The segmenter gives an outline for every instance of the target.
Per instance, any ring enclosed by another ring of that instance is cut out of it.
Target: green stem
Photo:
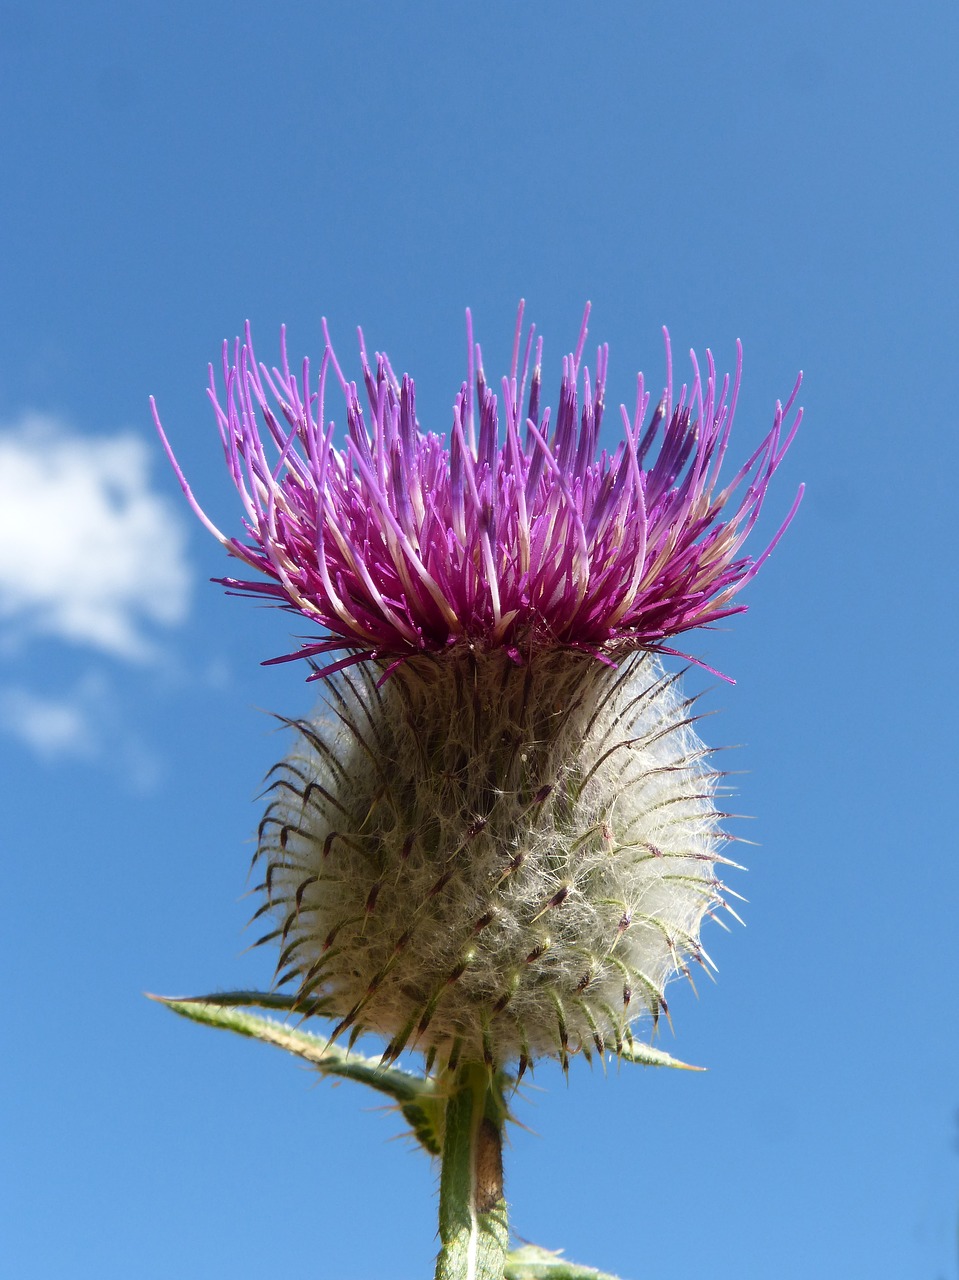
[[[440,1187],[439,1230],[441,1245],[434,1280],[503,1280],[508,1240],[507,1208],[503,1192],[502,1139],[507,1114],[502,1077],[481,1063],[466,1063],[437,1084],[448,1091],[443,1142]]]

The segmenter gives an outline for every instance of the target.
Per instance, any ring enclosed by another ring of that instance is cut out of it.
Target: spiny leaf
[[[657,1049],[650,1045],[635,1040],[631,1040],[623,1044],[622,1050],[619,1056],[624,1060],[647,1066],[656,1066],[693,1071],[705,1071],[706,1068],[685,1063],[661,1050]]]
[[[301,1000],[294,996],[276,992],[263,992],[251,990],[210,993],[198,996],[185,997],[175,1001],[165,997],[154,996],[148,993],[148,997],[169,1006],[173,1004],[196,1004],[238,1008],[262,1008],[280,1010],[302,1017],[324,1014],[325,1010],[321,1001],[309,999]]]
[[[527,1245],[508,1253],[503,1280],[617,1280],[617,1278],[607,1273],[563,1259],[560,1252],[554,1252],[532,1245]]]
[[[353,1053],[320,1037],[269,1019],[243,1012],[237,1005],[258,1006],[304,1012],[292,997],[253,992],[237,992],[199,998],[174,999],[150,995],[175,1013],[202,1024],[227,1030],[277,1046],[308,1061],[323,1073],[357,1081],[392,1097],[418,1140],[431,1155],[438,1155],[441,1148],[439,1135],[446,1101],[438,1096],[433,1081],[406,1071],[381,1065],[379,1059]]]

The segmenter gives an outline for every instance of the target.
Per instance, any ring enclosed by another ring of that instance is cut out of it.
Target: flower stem
[[[503,1077],[482,1063],[465,1063],[438,1084],[448,1089],[444,1130],[440,1187],[439,1230],[441,1245],[434,1280],[503,1280],[508,1240],[507,1208],[503,1192],[502,1139],[507,1112],[503,1091]]]

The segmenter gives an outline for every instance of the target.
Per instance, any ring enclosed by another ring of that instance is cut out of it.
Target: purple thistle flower
[[[298,1008],[334,1019],[333,1036],[378,1034],[388,1060],[413,1047],[450,1072],[460,1060],[491,1065],[612,1052],[644,1060],[631,1035],[637,1018],[668,1016],[665,990],[672,976],[712,964],[699,939],[702,920],[730,907],[715,868],[727,866],[723,776],[694,730],[694,704],[656,655],[673,636],[740,611],[736,593],[755,575],[795,513],[801,490],[772,542],[756,560],[742,552],[773,477],[800,423],[796,387],[761,444],[725,487],[718,487],[741,377],[718,379],[712,357],[674,403],[668,335],[666,390],[653,412],[640,374],[633,417],[623,408],[624,439],[611,454],[599,450],[608,349],[598,351],[595,382],[582,364],[588,307],[574,353],[565,357],[557,412],[541,406],[541,344],[530,330],[522,347],[522,304],[501,403],[488,386],[468,319],[468,377],[456,397],[449,437],[420,432],[411,378],[397,379],[385,355],[371,367],[359,335],[366,409],[337,362],[328,339],[316,380],[307,360],[294,376],[283,344],[280,370],[256,364],[250,337],[223,352],[224,401],[209,382],[227,461],[245,508],[246,542],[220,533],[197,504],[156,420],[180,483],[198,516],[230,552],[264,579],[220,578],[231,591],[258,595],[301,613],[327,633],[290,656],[312,659],[346,650],[322,668],[324,704],[295,723],[299,744],[273,772],[255,860],[265,870],[258,912],[274,924],[260,941],[279,945],[276,985],[292,984]],[[346,439],[337,448],[324,401],[331,370],[346,399]]]
[[[248,324],[244,343],[222,349],[225,398],[221,404],[211,365],[209,385],[227,461],[245,509],[246,542],[225,535],[211,523],[193,496],[154,411],[155,422],[185,494],[198,517],[232,554],[266,579],[218,578],[231,591],[262,596],[300,613],[330,634],[283,658],[315,658],[346,648],[348,656],[321,669],[314,678],[367,658],[395,662],[419,653],[441,653],[459,644],[504,649],[518,660],[534,648],[561,644],[605,657],[640,649],[665,649],[668,638],[745,609],[734,599],[770,554],[799,506],[801,488],[776,536],[757,559],[742,553],[772,479],[800,424],[801,410],[789,421],[802,375],[758,448],[724,488],[718,487],[740,386],[741,348],[731,389],[728,374],[720,383],[709,351],[705,384],[693,353],[693,381],[674,404],[671,353],[666,333],[667,387],[647,422],[650,396],[639,373],[634,414],[621,407],[625,437],[612,454],[598,450],[609,348],[597,350],[595,386],[582,362],[589,306],[585,312],[576,350],[565,357],[557,411],[541,407],[541,341],[530,327],[520,365],[523,307],[519,306],[510,376],[501,382],[505,440],[500,442],[500,402],[487,383],[467,312],[468,376],[455,399],[450,437],[422,432],[416,417],[413,379],[398,380],[384,354],[370,366],[359,332],[366,412],[356,383],[346,381],[327,338],[316,384],[305,359],[299,376],[290,369],[283,331],[280,369],[256,364]],[[324,419],[327,378],[332,369],[346,400],[347,439],[341,448],[334,447],[335,424]]]

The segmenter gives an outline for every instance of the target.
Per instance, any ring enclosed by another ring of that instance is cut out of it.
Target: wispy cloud
[[[122,777],[126,785],[138,792],[151,792],[159,782],[162,772],[162,763],[150,746],[127,722],[127,707],[105,674],[88,673],[67,689],[39,692],[23,683],[0,684],[0,735],[15,742],[48,765],[82,762],[108,768]]]
[[[154,653],[150,628],[177,624],[186,616],[191,577],[185,557],[185,533],[179,511],[167,499],[151,490],[150,453],[144,441],[129,433],[95,437],[78,434],[54,418],[34,414],[0,430],[0,627],[20,640],[46,635],[132,660],[148,660]],[[38,734],[52,741],[70,741],[70,720],[65,710],[59,721],[53,714]],[[31,722],[41,726],[42,715]]]
[[[63,758],[90,758],[96,751],[93,727],[88,708],[72,698],[57,699],[35,694],[19,686],[0,688],[0,727],[46,761]]]

